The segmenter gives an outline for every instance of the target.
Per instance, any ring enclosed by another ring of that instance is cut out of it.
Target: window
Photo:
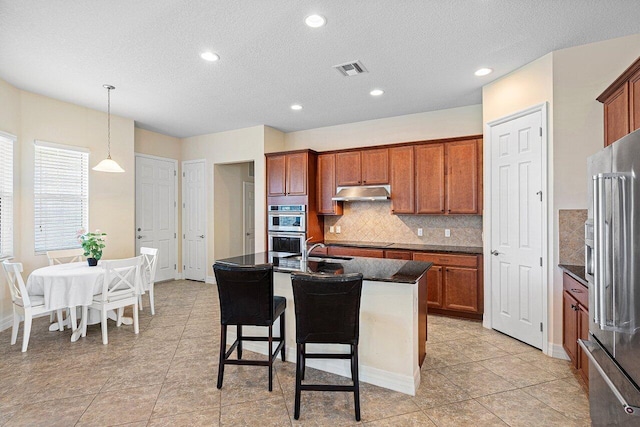
[[[13,148],[16,137],[11,135],[0,132],[0,259],[9,257],[13,255]]]
[[[68,249],[81,247],[76,236],[79,229],[88,230],[88,151],[80,148],[35,141],[34,196],[35,253],[43,253],[50,250]]]

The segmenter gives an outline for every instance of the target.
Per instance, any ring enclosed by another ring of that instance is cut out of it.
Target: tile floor
[[[90,327],[86,338],[74,343],[69,342],[70,332],[47,332],[48,318],[35,319],[27,354],[20,353],[21,337],[15,346],[10,346],[10,330],[0,332],[0,426],[100,426],[115,425],[140,426],[333,426],[354,425],[352,395],[344,393],[303,392],[301,420],[293,420],[295,365],[277,362],[273,393],[267,392],[267,369],[260,367],[226,367],[223,390],[217,390],[216,383],[219,336],[218,303],[215,286],[185,280],[156,285],[156,315],[151,317],[147,307],[140,317],[140,335],[134,335],[131,326],[109,327],[109,345],[102,345],[99,325]],[[415,397],[361,383],[362,423],[371,426],[560,426],[589,425],[588,402],[580,381],[567,362],[546,357],[539,351],[491,330],[484,329],[478,323],[430,315],[427,358],[422,369],[422,384]],[[343,381],[340,377],[308,368],[308,379],[318,381]],[[260,357],[247,351],[247,357]]]

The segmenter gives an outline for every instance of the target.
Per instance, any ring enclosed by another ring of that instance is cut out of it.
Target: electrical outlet
[[[445,229],[445,237],[450,237],[451,235],[450,229]]]
[[[334,226],[330,226],[329,232],[332,233],[336,232],[335,231],[335,230]]]
[[[424,236],[423,235],[423,228],[418,228],[417,231],[417,235],[420,237]]]
[[[340,226],[336,226],[335,228],[335,232],[338,234],[342,233],[341,232],[341,228]]]

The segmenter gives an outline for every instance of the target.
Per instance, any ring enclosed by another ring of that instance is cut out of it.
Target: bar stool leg
[[[283,312],[280,317],[280,336],[283,342],[284,342],[286,338],[285,335],[285,313]],[[285,361],[286,356],[285,355],[285,346],[284,343],[281,349],[281,361]]]
[[[224,367],[225,355],[226,351],[227,331],[227,326],[222,324],[221,328],[220,349],[219,363],[218,372],[217,389],[221,389],[223,383]]]
[[[301,360],[301,379],[303,380],[305,379],[306,365],[306,342],[305,344],[301,344],[302,349],[301,351],[302,355]]]
[[[237,325],[237,338],[238,342],[237,351],[237,358],[239,361],[242,357],[242,325]]]
[[[268,389],[270,393],[273,388],[273,360],[273,326],[271,325],[267,328],[269,329],[268,334],[268,354],[269,360],[268,364],[269,372],[269,385]]]
[[[298,420],[300,415],[301,386],[302,376],[302,371],[303,361],[304,357],[302,352],[303,344],[297,344],[297,348],[296,355],[297,358],[296,363],[296,379],[295,394],[294,415],[294,419]]]
[[[359,382],[358,367],[358,349],[357,345],[352,345],[352,366],[354,366],[353,370],[354,374],[353,376],[354,386],[354,395],[355,413],[355,417],[356,421],[360,421],[361,417],[360,404]]]

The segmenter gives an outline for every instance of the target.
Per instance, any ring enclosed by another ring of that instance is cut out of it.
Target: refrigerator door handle
[[[608,369],[602,366],[600,359],[605,363],[609,357],[600,347],[597,343],[580,339],[579,338],[578,343],[591,362],[591,366],[595,367],[596,369],[617,399],[623,407],[625,412],[629,415],[640,416],[640,406],[635,402],[632,404],[628,403],[630,399],[625,398],[623,392],[627,396],[636,394],[636,400],[640,399],[640,393],[626,377],[617,367],[614,362],[609,362],[612,366]],[[622,393],[615,383],[617,383],[624,389]],[[614,376],[614,381],[609,377]]]
[[[603,196],[604,190],[604,180],[601,174],[593,176],[593,189],[594,235],[594,245],[593,254],[594,258],[593,267],[594,289],[593,291],[594,299],[593,319],[596,324],[601,325],[602,306],[601,299],[604,292],[603,279],[604,262],[605,258],[603,253],[604,233],[604,220],[605,200]]]

